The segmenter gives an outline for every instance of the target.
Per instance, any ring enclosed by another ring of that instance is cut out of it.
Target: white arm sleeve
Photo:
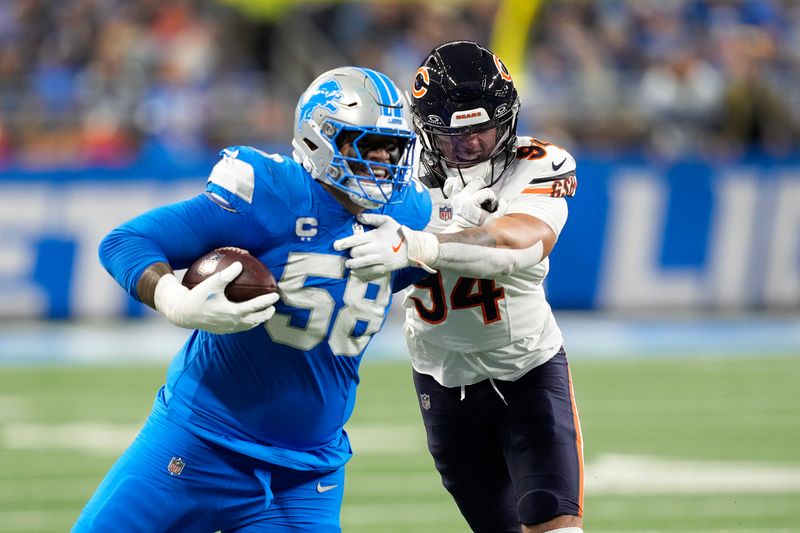
[[[435,235],[426,232],[414,231],[403,226],[402,231],[406,239],[408,258],[412,263],[427,269],[443,269],[465,276],[477,278],[492,278],[506,275],[538,264],[543,259],[543,244],[540,240],[526,249],[515,249],[497,248],[470,244],[450,242],[440,243]]]
[[[448,242],[439,244],[439,254],[437,259],[432,262],[431,267],[455,272],[461,275],[476,278],[494,278],[505,275],[534,266],[542,260],[543,250],[542,241],[537,241],[533,246],[523,249],[513,249],[497,248],[468,244]]]
[[[537,265],[543,258],[543,244],[540,240],[530,247],[523,249],[510,249],[451,242],[440,243],[434,234],[423,232],[415,232],[404,228],[408,250],[408,257],[412,263],[427,269],[448,270],[463,276],[478,278],[494,278],[503,276]],[[523,195],[510,203],[506,214],[519,213],[535,217],[547,224],[558,237],[565,224],[568,213],[566,201],[562,198],[554,198],[537,195]],[[446,230],[441,233],[453,233]]]

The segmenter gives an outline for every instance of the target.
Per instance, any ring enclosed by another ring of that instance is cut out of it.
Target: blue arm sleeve
[[[413,188],[407,193],[403,202],[398,205],[393,205],[382,213],[388,215],[395,219],[398,223],[405,225],[414,230],[423,230],[427,225],[431,215],[431,200],[427,189],[417,190]]]
[[[254,232],[253,225],[244,214],[223,209],[204,194],[185,201],[157,208],[142,214],[111,231],[102,241],[99,248],[100,262],[116,281],[130,294],[137,299],[136,289],[140,276],[149,265],[158,262],[167,262],[175,269],[186,268],[196,259],[210,250],[222,246],[235,246],[250,249]]]

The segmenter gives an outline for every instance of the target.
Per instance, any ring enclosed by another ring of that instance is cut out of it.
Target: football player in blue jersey
[[[100,244],[100,260],[112,276],[135,298],[156,309],[177,326],[194,330],[169,367],[166,384],[158,391],[151,414],[139,435],[108,473],[78,519],[72,531],[215,532],[340,531],[339,517],[344,485],[344,466],[352,452],[343,426],[354,408],[360,358],[371,338],[383,324],[392,293],[407,284],[396,273],[366,282],[345,269],[346,252],[335,251],[333,241],[365,230],[355,216],[363,212],[382,213],[418,230],[427,224],[432,206],[427,191],[411,178],[414,141],[407,107],[396,85],[383,74],[364,68],[342,67],[322,74],[299,99],[295,117],[292,159],[241,146],[225,149],[208,179],[204,194],[145,213],[113,230]],[[213,275],[189,291],[172,273],[210,250],[223,246],[234,246],[251,251],[277,276],[279,292],[236,304],[225,298],[224,287],[242,271],[239,262]]]

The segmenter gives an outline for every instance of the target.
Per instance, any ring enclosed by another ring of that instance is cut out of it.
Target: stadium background
[[[16,0],[0,3],[0,480],[0,523],[4,531],[64,531],[145,416],[168,360],[186,336],[126,296],[101,269],[96,258],[97,242],[111,227],[149,207],[198,193],[221,147],[241,143],[287,154],[296,97],[320,71],[347,63],[377,68],[406,87],[425,53],[443,40],[466,38],[486,43],[505,59],[521,92],[520,131],[567,147],[578,159],[578,194],[570,203],[570,220],[553,255],[547,287],[572,359],[587,448],[587,531],[798,531],[800,488],[800,392],[800,137],[800,4],[788,1],[447,1],[437,2]],[[396,311],[366,354],[357,412],[349,426],[357,455],[351,465],[343,517],[344,531],[464,531],[463,525],[438,480],[425,450]]]

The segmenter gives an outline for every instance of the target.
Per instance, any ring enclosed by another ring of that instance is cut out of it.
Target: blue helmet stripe
[[[401,111],[399,107],[401,103],[399,94],[395,85],[386,75],[381,73],[377,73],[387,86],[390,92],[390,96],[394,106],[396,106],[392,111],[394,116],[400,117],[402,115]]]
[[[364,70],[370,78],[380,93],[383,105],[394,105],[394,99],[391,93],[390,84],[387,84],[386,79],[379,73],[371,69],[364,69]]]
[[[380,78],[378,77],[376,72],[370,69],[363,68],[362,70],[369,78],[378,92],[379,96],[379,102],[382,106],[391,105],[387,88]],[[388,114],[387,110],[383,107],[381,107],[381,114]]]
[[[393,83],[386,76],[371,69],[364,68],[360,69],[369,77],[379,94],[380,102],[383,106],[399,106],[398,95]],[[395,109],[388,109],[381,107],[381,113],[387,115],[402,116],[399,107]]]
[[[377,72],[376,73],[379,79],[384,83],[388,90],[390,94],[390,98],[394,105],[396,105],[398,98],[398,94],[395,87],[393,82],[384,74]]]

